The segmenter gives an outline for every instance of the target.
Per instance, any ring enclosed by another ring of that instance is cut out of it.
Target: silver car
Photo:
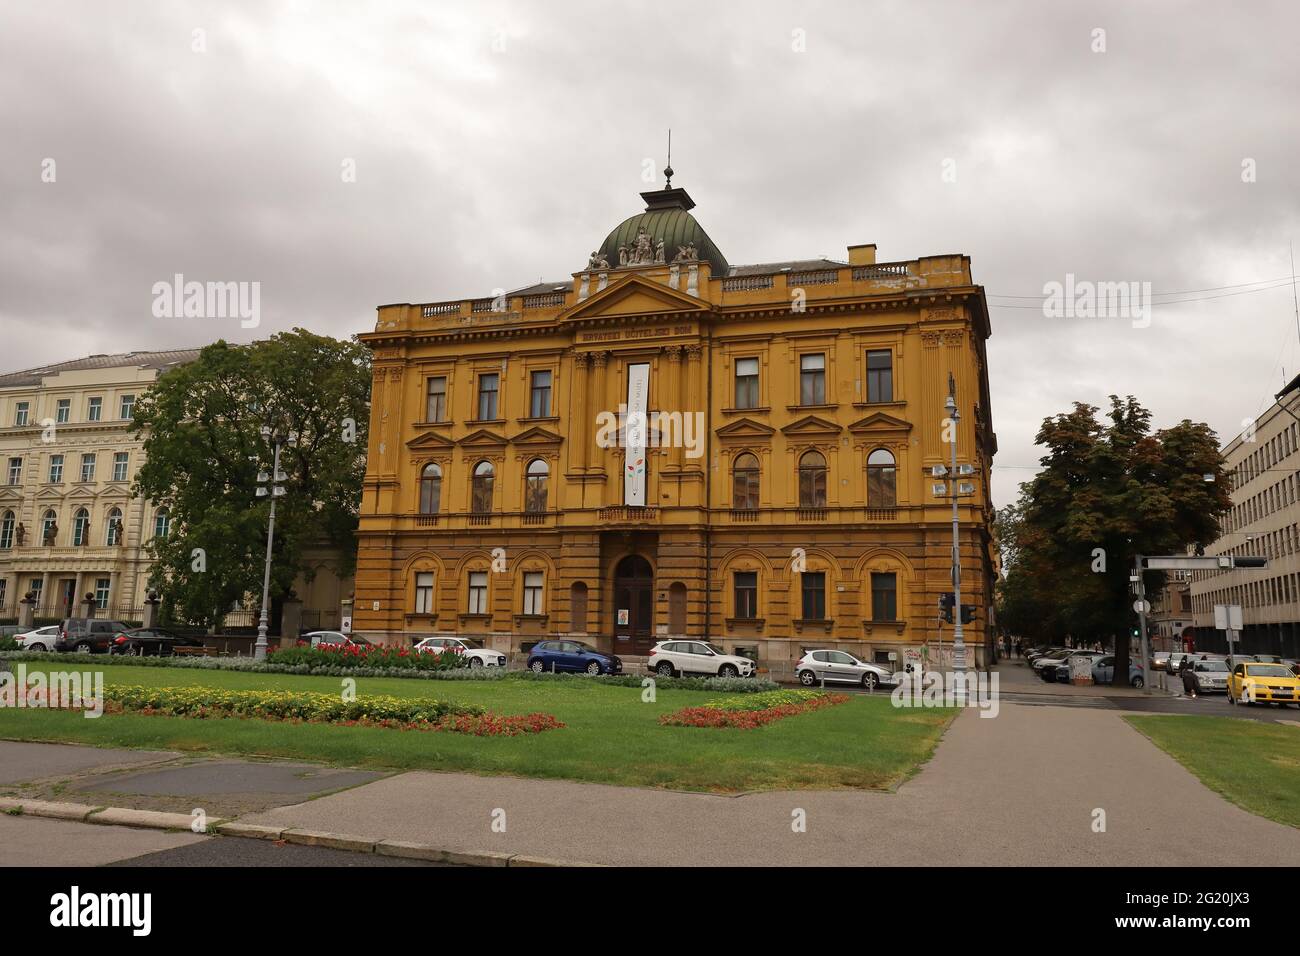
[[[1220,660],[1196,660],[1191,666],[1191,672],[1194,686],[1197,693],[1222,692],[1226,694],[1229,671],[1227,664]]]
[[[898,678],[888,668],[863,661],[844,651],[819,649],[806,652],[794,668],[800,683],[806,686],[814,686],[821,682],[830,682],[858,684],[870,690],[879,685],[893,685]]]

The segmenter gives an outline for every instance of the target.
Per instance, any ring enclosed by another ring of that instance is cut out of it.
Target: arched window
[[[818,451],[808,451],[799,460],[799,507],[810,508],[825,507],[827,502],[827,469],[825,457]]]
[[[169,509],[165,507],[156,510],[154,525],[154,538],[166,538],[169,533],[170,520]]]
[[[15,530],[15,515],[13,511],[6,511],[0,519],[0,549],[10,549],[13,545]]]
[[[106,535],[106,545],[110,547],[116,546],[121,542],[122,532],[122,513],[119,508],[115,507],[109,510],[107,518]]]
[[[867,460],[867,505],[871,508],[892,508],[897,506],[897,490],[896,463],[893,455],[885,449],[877,449],[871,452]]]
[[[759,506],[759,463],[757,457],[750,453],[743,453],[735,459],[733,466],[733,509],[742,510],[756,510]]]
[[[51,509],[45,512],[42,518],[41,537],[40,544],[44,546],[47,545],[53,545],[52,534],[57,527],[56,513]]]
[[[72,544],[75,546],[80,546],[88,544],[90,517],[86,508],[78,508],[74,514]]]
[[[492,509],[492,504],[494,476],[494,468],[490,462],[482,461],[475,466],[472,479],[472,488],[471,509],[473,513],[480,514],[490,513]]]
[[[422,470],[420,482],[420,502],[419,509],[421,514],[439,514],[441,493],[442,473],[440,466],[435,463],[430,463]]]
[[[547,508],[549,467],[543,459],[535,459],[527,466],[525,494],[525,512],[538,513],[545,512]]]

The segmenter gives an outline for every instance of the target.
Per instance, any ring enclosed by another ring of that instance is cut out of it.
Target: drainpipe
[[[704,514],[705,521],[704,532],[706,555],[705,582],[705,623],[704,634],[705,640],[709,641],[711,633],[711,527],[712,499],[711,495],[713,466],[712,449],[712,352],[711,340],[709,344],[706,377],[706,494]]]

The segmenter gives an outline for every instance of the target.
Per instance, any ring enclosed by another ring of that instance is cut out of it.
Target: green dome
[[[611,231],[598,251],[606,257],[611,267],[617,268],[619,263],[619,246],[625,246],[630,248],[640,229],[644,228],[654,242],[663,241],[665,259],[670,264],[678,252],[678,248],[693,242],[699,259],[710,262],[713,275],[721,277],[728,275],[729,266],[724,256],[688,210],[694,205],[681,189],[671,189],[657,194],[643,193],[650,207],[645,211],[628,218]]]

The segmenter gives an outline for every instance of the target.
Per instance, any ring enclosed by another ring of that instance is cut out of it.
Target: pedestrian
[[[1194,664],[1189,660],[1184,660],[1180,669],[1183,685],[1185,695],[1194,699],[1197,697],[1196,686],[1194,675]]]

